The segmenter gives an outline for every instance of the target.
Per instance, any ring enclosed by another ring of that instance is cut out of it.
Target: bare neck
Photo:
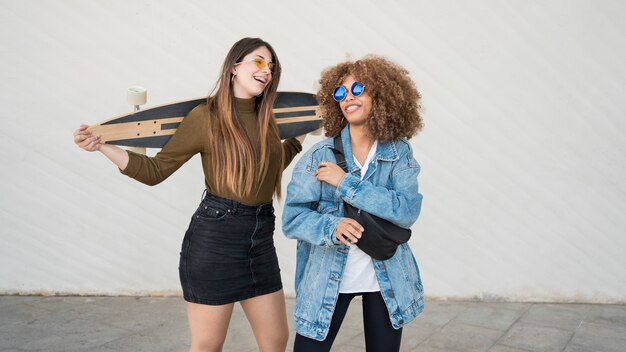
[[[361,165],[363,165],[372,146],[374,142],[374,140],[368,133],[365,126],[356,126],[350,125],[350,138],[352,153],[357,159]]]

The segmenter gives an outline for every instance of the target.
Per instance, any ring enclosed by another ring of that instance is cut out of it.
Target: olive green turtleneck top
[[[122,173],[128,176],[148,185],[155,185],[166,179],[194,155],[200,152],[205,178],[205,187],[211,193],[221,197],[234,200],[244,204],[253,205],[271,203],[274,191],[274,183],[278,173],[283,171],[284,169],[303,148],[297,139],[293,138],[285,140],[282,144],[284,155],[284,163],[280,166],[280,144],[270,145],[270,164],[266,175],[260,184],[253,188],[250,196],[238,197],[230,191],[216,192],[217,189],[227,190],[229,187],[217,187],[217,180],[214,176],[222,166],[214,163],[209,152],[211,145],[210,136],[208,132],[210,115],[207,104],[203,103],[191,111],[183,120],[173,136],[163,148],[153,157],[143,155],[128,151],[129,157],[129,163]],[[242,123],[256,150],[260,150],[260,133],[257,123],[254,98],[248,99],[242,99],[236,98],[239,119]]]

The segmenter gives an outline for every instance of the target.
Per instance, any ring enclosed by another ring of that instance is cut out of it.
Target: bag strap
[[[347,174],[348,172],[347,165],[344,154],[343,147],[341,139],[341,135],[340,134],[334,138],[334,148],[330,148],[333,152],[336,159],[337,165],[341,167]]]

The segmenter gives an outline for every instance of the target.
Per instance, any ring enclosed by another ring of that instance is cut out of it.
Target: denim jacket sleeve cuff
[[[333,217],[329,222],[325,232],[326,236],[325,237],[325,241],[328,246],[340,245],[342,243],[336,238],[335,234],[335,231],[338,224],[341,220],[343,218],[337,217]]]
[[[341,198],[348,202],[351,201],[357,188],[361,181],[358,177],[348,173],[343,178],[340,182],[336,190],[336,196]]]

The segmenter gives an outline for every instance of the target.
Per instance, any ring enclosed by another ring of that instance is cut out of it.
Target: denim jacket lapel
[[[376,152],[376,157],[377,161],[395,161],[399,159],[399,154],[397,150],[396,143],[394,140],[390,140],[383,143],[379,143]],[[349,124],[345,126],[341,132],[341,136],[347,168],[352,173],[358,172],[360,169],[354,162],[353,154],[351,149]],[[367,179],[376,169],[375,167],[368,171]]]

